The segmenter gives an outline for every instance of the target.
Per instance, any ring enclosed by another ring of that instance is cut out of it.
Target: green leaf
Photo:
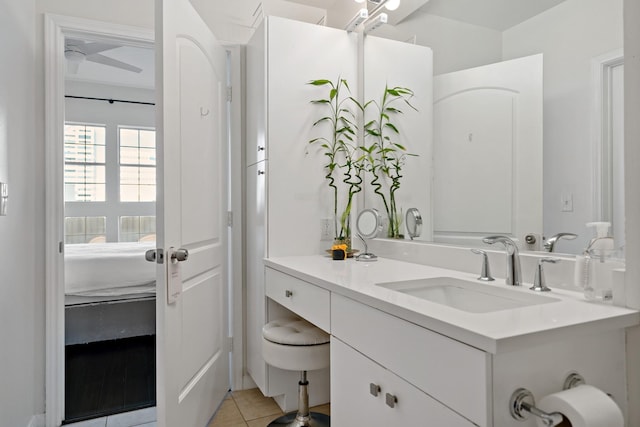
[[[396,143],[394,143],[395,146],[404,151],[406,151],[406,148],[400,144]]]
[[[337,93],[337,91],[334,87],[332,90],[331,88],[330,95],[330,99],[332,100],[336,97]]]
[[[320,79],[318,80],[313,80],[308,82],[307,84],[310,84],[316,86],[320,86],[329,84],[333,87],[332,81],[324,79]]]
[[[399,131],[396,126],[391,123],[386,123],[384,126],[391,129],[397,134],[399,134]]]
[[[312,126],[315,126],[322,122],[327,121],[331,121],[333,120],[329,117],[324,117],[314,122]]]

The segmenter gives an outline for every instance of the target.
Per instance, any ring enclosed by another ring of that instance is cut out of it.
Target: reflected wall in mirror
[[[594,235],[584,224],[596,220],[612,222],[617,248],[624,245],[623,214],[624,208],[622,176],[622,92],[623,0],[431,0],[396,26],[384,26],[374,32],[375,36],[415,42],[433,49],[433,73],[437,80],[455,72],[535,55],[543,56],[543,104],[542,162],[541,171],[529,169],[527,163],[502,165],[505,173],[511,168],[513,187],[500,190],[507,196],[505,200],[491,202],[511,207],[513,226],[511,233],[523,249],[543,250],[543,236],[549,237],[562,232],[576,233],[578,237],[573,240],[562,240],[555,247],[556,252],[581,253]],[[442,230],[438,230],[438,215],[456,215],[460,213],[439,211],[438,201],[448,189],[429,179],[422,184],[421,211],[428,229],[430,224],[436,227],[423,233],[423,240],[437,240]],[[439,168],[445,172],[462,168],[437,158],[441,124],[436,110],[433,145],[423,149],[426,154],[433,150]],[[543,217],[540,225],[517,226],[523,212],[517,205],[529,201],[528,211]],[[542,195],[516,191],[520,175],[538,180]],[[483,156],[483,163],[507,163],[507,157],[518,158],[517,147],[511,155],[501,150]],[[368,35],[365,39],[365,99],[372,72],[368,62]],[[459,130],[461,136],[478,140],[480,131]],[[476,204],[467,208],[472,214],[485,210],[488,206]],[[474,223],[456,226],[473,236]],[[484,111],[487,115],[500,107],[489,103]],[[451,189],[464,187],[464,180],[452,182]],[[456,190],[449,198],[461,197],[463,203],[467,197]],[[534,244],[525,243],[525,234],[536,237]],[[456,180],[457,173],[449,173],[448,179]],[[426,70],[423,76],[432,77]]]

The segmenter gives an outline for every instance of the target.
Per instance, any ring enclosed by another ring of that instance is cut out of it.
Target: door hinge
[[[229,227],[233,227],[233,213],[232,211],[228,211],[227,214],[227,226]]]
[[[228,86],[227,89],[226,97],[228,102],[232,102],[232,87],[230,86]]]

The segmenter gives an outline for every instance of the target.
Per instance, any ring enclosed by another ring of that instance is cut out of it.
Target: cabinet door
[[[265,206],[266,190],[265,186],[266,176],[266,160],[247,167],[246,219],[247,223],[246,243],[247,259],[246,281],[247,315],[247,370],[260,389],[264,392],[266,388],[266,365],[262,357],[262,337],[261,330],[266,321],[266,302],[264,288],[264,270],[263,259],[266,255],[265,231],[266,215]]]
[[[332,424],[340,426],[362,425],[383,427],[407,425],[434,427],[474,427],[473,423],[441,404],[410,384],[337,339],[332,337],[331,346],[331,400]]]
[[[246,165],[252,165],[267,158],[267,130],[266,125],[267,111],[266,106],[267,100],[266,37],[266,19],[262,23],[255,31],[246,48],[246,100]]]

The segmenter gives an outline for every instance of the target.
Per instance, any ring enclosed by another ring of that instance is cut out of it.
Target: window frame
[[[120,129],[128,129],[150,131],[157,132],[155,127],[118,124],[116,127],[106,124],[77,121],[65,121],[64,125],[105,127],[105,180],[106,192],[105,201],[76,201],[64,202],[64,217],[106,217],[106,242],[120,242],[120,217],[135,216],[141,217],[148,216],[156,216],[155,201],[133,202],[120,202]],[[148,167],[157,168],[157,165]],[[65,242],[67,236],[65,231]],[[115,136],[111,134],[115,131]]]

